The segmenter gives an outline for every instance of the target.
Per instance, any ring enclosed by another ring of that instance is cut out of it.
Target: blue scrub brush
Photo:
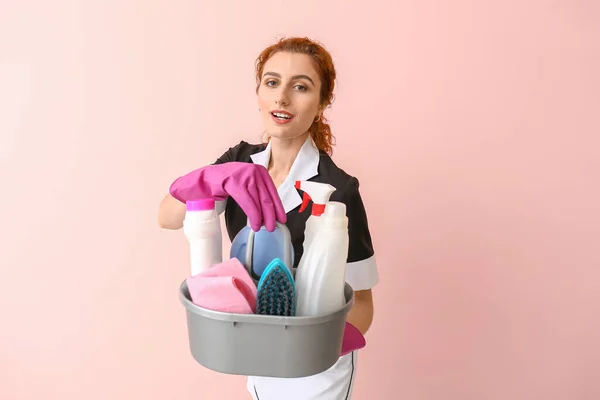
[[[277,258],[270,262],[263,272],[257,286],[257,303],[256,314],[282,316],[294,316],[296,311],[296,291],[294,279],[289,269],[281,259]]]

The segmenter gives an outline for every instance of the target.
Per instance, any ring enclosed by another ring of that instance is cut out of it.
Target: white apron
[[[357,365],[357,350],[339,358],[337,362],[329,369],[319,374],[300,378],[290,378],[248,377],[247,388],[254,400],[351,400]]]

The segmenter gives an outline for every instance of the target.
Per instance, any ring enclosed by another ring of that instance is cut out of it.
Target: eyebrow
[[[291,77],[294,80],[301,79],[305,79],[309,81],[314,87],[315,85],[313,81],[309,76],[305,75],[296,75]],[[263,74],[263,77],[269,75],[269,76],[273,76],[281,79],[281,75],[279,73],[271,72],[267,72]]]

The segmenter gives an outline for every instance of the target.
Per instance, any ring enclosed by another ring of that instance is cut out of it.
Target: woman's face
[[[314,67],[311,57],[305,54],[286,52],[277,52],[265,63],[258,92],[258,102],[266,133],[270,136],[282,139],[289,139],[297,137],[305,133],[319,114],[320,92],[321,83],[317,72]]]

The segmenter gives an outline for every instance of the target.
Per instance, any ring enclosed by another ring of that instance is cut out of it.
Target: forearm
[[[169,194],[162,201],[159,207],[158,218],[160,228],[176,230],[182,228],[186,210],[185,204],[176,199]]]
[[[373,302],[371,290],[365,290],[363,291],[358,291],[354,292],[355,301],[353,306],[349,312],[346,320],[353,325],[364,335],[370,327],[373,320],[374,312]]]

